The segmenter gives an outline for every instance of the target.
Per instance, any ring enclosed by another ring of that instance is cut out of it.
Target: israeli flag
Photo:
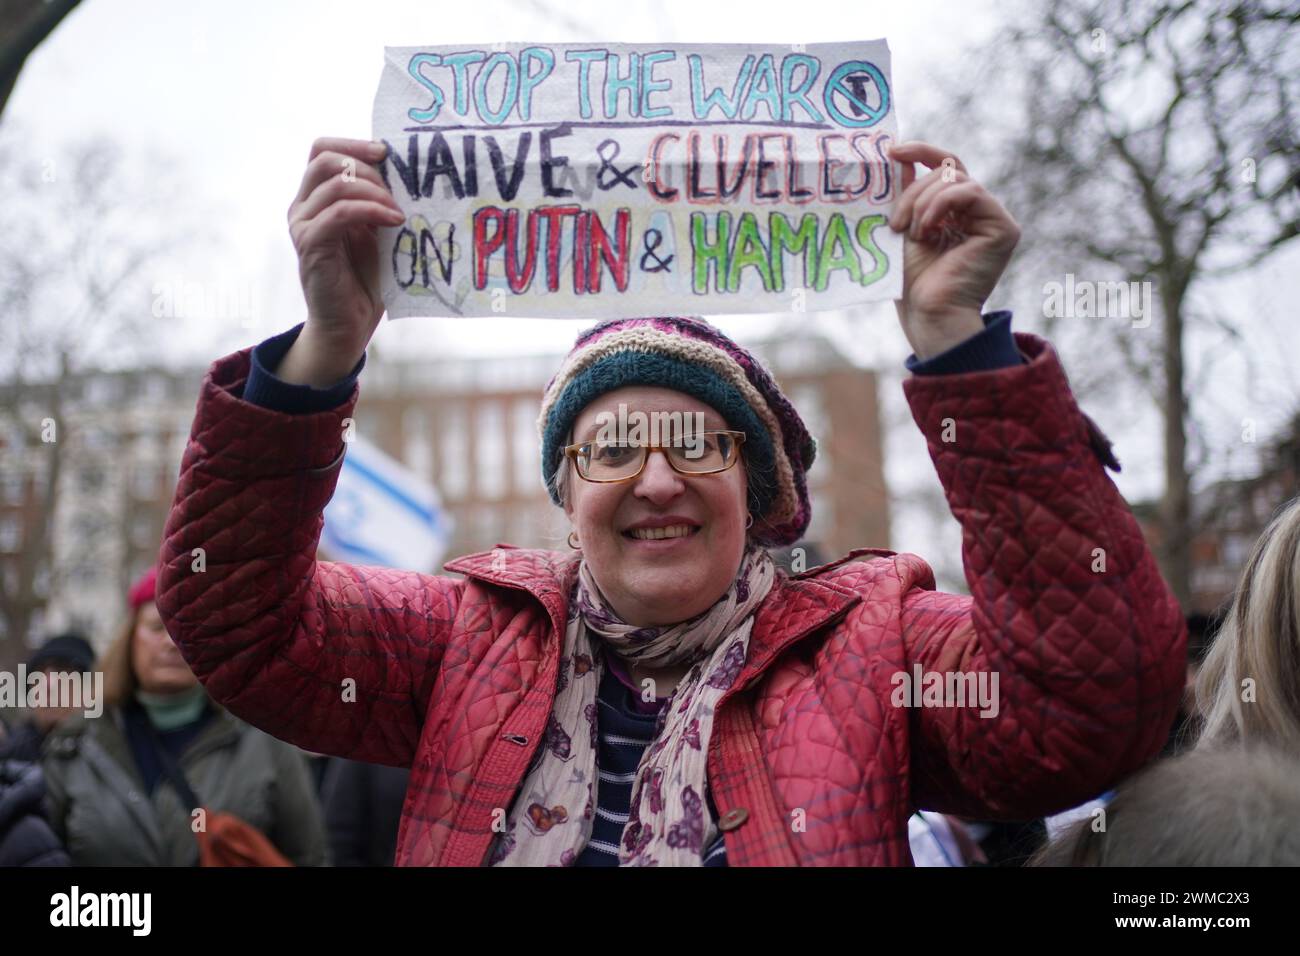
[[[326,507],[320,545],[329,559],[356,564],[387,566],[426,573],[437,571],[453,530],[450,516],[442,509],[435,487],[355,433],[348,445],[333,498]]]

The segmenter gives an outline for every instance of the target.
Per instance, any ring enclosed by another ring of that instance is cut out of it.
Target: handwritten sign
[[[880,41],[800,46],[565,44],[389,48],[374,107],[374,138],[390,145],[382,175],[407,216],[403,226],[379,231],[384,300],[391,316],[629,317],[638,315],[785,312],[835,308],[901,295],[902,239],[887,228],[886,213],[899,190],[895,165],[885,157],[897,130],[888,45]]]

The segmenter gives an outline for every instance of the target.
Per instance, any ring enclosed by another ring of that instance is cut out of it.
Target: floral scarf
[[[751,547],[743,556],[736,578],[724,596],[698,618],[671,626],[636,628],[621,621],[607,604],[583,559],[571,601],[558,676],[558,692],[541,746],[489,855],[489,865],[518,866],[573,865],[590,840],[597,794],[597,698],[606,652],[613,651],[630,662],[660,666],[694,662],[659,715],[654,742],[646,748],[637,771],[619,855],[620,866],[700,866],[702,851],[716,839],[717,829],[705,804],[706,763],[716,703],[740,674],[747,656],[753,615],[774,584],[775,568],[765,548]]]

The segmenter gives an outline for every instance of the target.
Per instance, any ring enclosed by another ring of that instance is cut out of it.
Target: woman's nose
[[[685,487],[683,477],[671,467],[664,452],[656,449],[649,452],[643,470],[636,480],[634,491],[638,496],[645,498],[656,504],[662,504],[681,494]]]

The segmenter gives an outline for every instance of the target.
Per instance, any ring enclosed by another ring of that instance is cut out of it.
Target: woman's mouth
[[[679,524],[653,528],[635,528],[625,531],[624,535],[636,540],[659,540],[683,538],[689,537],[700,531],[699,527],[685,524]]]

